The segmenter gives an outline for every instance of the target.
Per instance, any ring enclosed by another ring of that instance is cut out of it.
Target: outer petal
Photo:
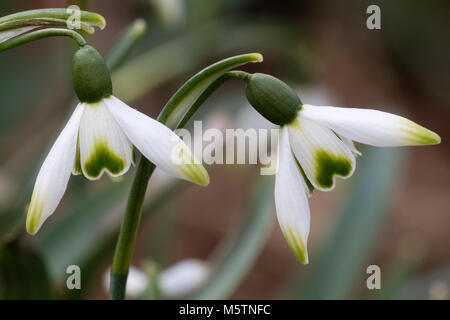
[[[85,104],[86,108],[80,123],[79,136],[79,149],[81,168],[83,173],[88,179],[95,180],[100,178],[105,170],[111,177],[117,177],[127,172],[132,162],[132,145],[110,112],[103,99],[100,103],[92,104]]]
[[[352,108],[324,107],[317,107],[309,105],[303,105],[300,115],[304,117],[317,122],[352,140],[363,143],[376,146],[394,146],[417,145],[427,145],[440,143],[440,137],[435,133],[405,118],[389,113],[376,110]]]
[[[278,170],[275,181],[275,201],[277,216],[281,229],[290,247],[301,263],[308,264],[307,245],[306,247],[310,226],[310,213],[306,188],[300,170],[292,153],[289,141],[288,129],[285,127],[281,129],[278,158]]]
[[[338,137],[334,132],[312,121],[302,118],[300,114],[295,121],[287,126],[289,131],[289,137],[292,149],[295,155],[308,179],[316,189],[327,191],[334,188],[334,175],[344,178],[350,177],[355,169],[355,157],[349,148]]]
[[[77,107],[65,127],[60,134],[46,158],[38,174],[35,184],[30,205],[28,211],[26,226],[27,232],[34,235],[39,229],[43,223],[54,211],[57,207],[67,187],[68,181],[70,177],[74,162],[79,124],[85,107],[80,103]]]
[[[204,186],[209,184],[209,176],[205,169],[195,157],[183,141],[171,130],[161,123],[130,107],[115,97],[110,97],[104,101],[118,123],[130,140],[143,155],[157,166],[167,172],[179,178],[194,182],[200,185]]]

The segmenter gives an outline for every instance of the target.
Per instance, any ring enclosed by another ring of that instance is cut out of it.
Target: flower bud
[[[73,57],[72,64],[72,73],[74,89],[78,97],[81,102],[95,103],[112,94],[112,84],[110,74],[105,62],[96,49],[89,45],[85,45],[76,51]]]
[[[256,73],[248,76],[247,80],[246,95],[249,102],[260,114],[273,123],[279,125],[284,125],[290,123],[296,118],[297,114],[301,107],[302,103],[296,94],[287,84],[276,78],[266,74]]]

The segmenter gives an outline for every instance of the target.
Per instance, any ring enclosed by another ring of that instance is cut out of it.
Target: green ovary
[[[94,150],[88,159],[84,164],[84,173],[90,177],[95,178],[99,177],[104,169],[113,175],[119,174],[125,167],[126,160],[122,158],[117,155],[111,150],[106,142],[103,141],[95,143]]]
[[[331,188],[333,185],[333,176],[338,175],[344,177],[348,176],[352,170],[352,163],[349,159],[344,156],[338,156],[326,151],[322,149],[317,151],[315,155],[316,171],[316,183],[321,187],[325,189]]]

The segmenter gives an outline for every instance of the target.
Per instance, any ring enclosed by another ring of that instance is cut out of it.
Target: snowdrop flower
[[[127,105],[112,95],[112,87],[110,75],[104,60],[96,50],[87,45],[80,48],[73,57],[72,68],[74,88],[80,102],[48,154],[37,176],[27,217],[26,226],[28,233],[35,234],[44,222],[56,209],[65,191],[71,174],[82,174],[90,180],[98,180],[105,172],[112,177],[117,177],[126,173],[133,162],[133,145],[137,148],[144,156],[162,170],[178,178],[187,180],[204,186],[209,183],[208,173],[180,138],[166,126]]]
[[[246,95],[252,106],[268,120],[280,126],[278,161],[278,169],[276,174],[274,195],[277,215],[279,223],[286,240],[301,263],[308,264],[307,242],[310,226],[310,214],[308,199],[314,189],[329,191],[335,187],[335,177],[346,179],[353,174],[356,164],[355,156],[361,154],[354,146],[353,141],[376,146],[432,145],[440,143],[440,137],[433,132],[405,118],[381,111],[365,109],[330,107],[319,107],[303,104],[295,93],[283,82],[271,76],[263,74],[254,74],[247,77]]]

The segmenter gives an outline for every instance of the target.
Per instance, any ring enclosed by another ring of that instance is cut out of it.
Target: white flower
[[[391,146],[428,145],[440,143],[440,137],[433,132],[405,118],[388,113],[375,110],[350,108],[326,107],[318,107],[310,105],[302,105],[295,119],[289,123],[281,126],[279,149],[278,171],[276,175],[275,190],[275,200],[278,219],[280,226],[289,245],[299,260],[303,263],[308,263],[307,242],[310,225],[310,212],[307,198],[314,188],[324,191],[333,190],[335,183],[335,176],[346,179],[354,173],[356,163],[355,154],[360,154],[353,144],[354,141],[375,146]]]
[[[26,227],[29,234],[35,234],[44,222],[56,209],[65,191],[71,174],[82,174],[90,180],[98,180],[105,171],[112,177],[118,177],[127,172],[133,162],[133,145],[149,160],[162,170],[176,177],[197,183],[203,186],[209,184],[209,177],[207,172],[185,144],[176,134],[163,124],[130,107],[112,95],[94,103],[80,103],[77,107],[47,156],[38,174],[28,212]]]

